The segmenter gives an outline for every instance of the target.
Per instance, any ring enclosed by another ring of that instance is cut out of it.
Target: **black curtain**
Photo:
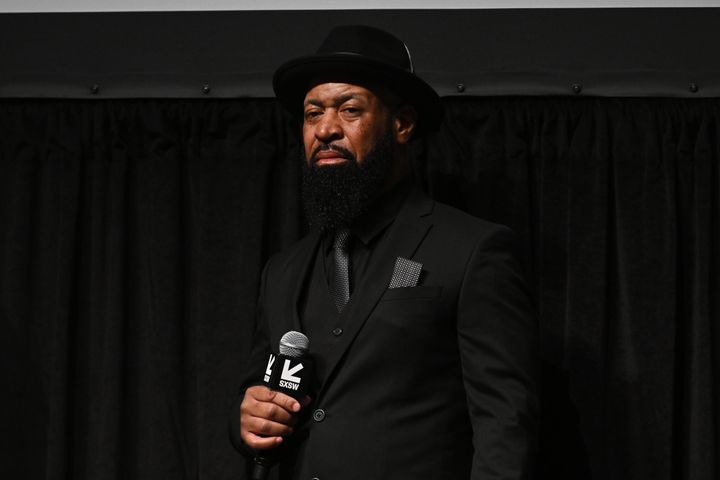
[[[272,100],[232,100],[0,101],[0,352],[3,386],[0,476],[4,478],[95,480],[179,478],[212,480],[244,478],[241,461],[227,441],[227,421],[249,345],[259,271],[269,255],[296,240],[304,232],[298,193],[299,152],[296,127]],[[652,479],[715,480],[720,474],[720,286],[720,100],[577,98],[447,98],[444,128],[415,147],[418,180],[435,198],[515,229],[525,241],[525,261],[538,304],[544,367],[540,477],[550,479]]]

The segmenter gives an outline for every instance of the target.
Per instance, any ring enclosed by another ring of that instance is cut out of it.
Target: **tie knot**
[[[350,237],[350,233],[348,229],[343,229],[336,231],[335,236],[334,243],[333,247],[337,250],[344,252],[347,252],[348,242]]]

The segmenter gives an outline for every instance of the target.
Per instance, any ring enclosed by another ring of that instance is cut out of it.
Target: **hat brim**
[[[302,112],[303,102],[308,89],[320,81],[364,84],[365,83],[375,83],[383,85],[415,107],[418,112],[417,132],[422,133],[437,129],[442,120],[443,108],[439,97],[433,88],[417,76],[407,71],[361,55],[350,53],[333,53],[302,57],[285,63],[276,70],[273,80],[273,88],[277,97],[286,109],[297,116]]]

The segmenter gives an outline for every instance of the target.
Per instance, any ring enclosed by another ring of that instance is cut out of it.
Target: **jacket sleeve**
[[[266,263],[261,276],[259,297],[256,306],[255,322],[253,330],[253,337],[250,355],[246,363],[247,367],[242,379],[237,398],[231,408],[229,430],[230,440],[235,449],[247,457],[253,457],[253,452],[242,440],[240,436],[240,406],[244,397],[245,390],[251,386],[261,384],[266,363],[271,352],[268,328],[264,316],[263,304],[266,288],[266,282],[272,259]]]
[[[474,452],[471,478],[475,480],[506,479],[531,479],[536,447],[538,417],[537,340],[537,324],[533,306],[518,260],[515,234],[506,227],[498,226],[480,239],[468,261],[458,299],[458,336],[463,376],[473,431]]]

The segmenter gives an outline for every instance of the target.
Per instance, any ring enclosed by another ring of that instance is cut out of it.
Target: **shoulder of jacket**
[[[319,239],[319,235],[316,233],[310,233],[284,249],[271,255],[266,264],[266,268],[270,268],[271,264],[274,269],[281,266],[286,266],[296,261],[303,261],[310,252],[312,252]]]
[[[433,210],[433,224],[438,230],[447,232],[454,235],[462,235],[468,237],[468,239],[477,240],[487,236],[503,232],[512,235],[512,230],[507,226],[489,221],[472,215],[455,207],[436,201]]]

